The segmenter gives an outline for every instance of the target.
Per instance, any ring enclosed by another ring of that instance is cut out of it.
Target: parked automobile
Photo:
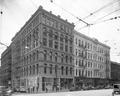
[[[12,94],[12,90],[9,88],[5,86],[0,86],[0,96],[10,96]]]
[[[13,92],[16,93],[26,93],[26,90],[14,89]]]
[[[120,84],[115,84],[114,83],[113,88],[112,96],[114,96],[114,94],[120,94]]]

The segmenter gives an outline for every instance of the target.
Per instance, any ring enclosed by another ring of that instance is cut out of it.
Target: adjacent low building
[[[76,85],[83,87],[84,86],[96,86],[101,84],[105,84],[105,81],[107,84],[107,79],[110,79],[111,77],[110,78],[111,74],[110,76],[111,71],[110,66],[110,47],[100,42],[96,39],[95,38],[91,38],[87,36],[76,31],[74,31],[74,67],[75,65],[74,70],[75,81]]]

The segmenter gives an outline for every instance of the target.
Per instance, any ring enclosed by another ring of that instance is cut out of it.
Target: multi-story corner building
[[[0,77],[1,81],[0,79],[0,84],[4,86],[10,86],[11,84],[11,66],[12,62],[11,53],[11,46],[10,46],[2,53],[1,58],[1,64],[0,73]]]
[[[91,38],[87,36],[76,31],[74,31],[74,64],[75,68],[74,69],[74,73],[76,85],[83,87],[85,85],[95,86],[101,83],[102,84],[106,82],[106,79],[110,79],[110,47],[109,47],[104,44],[99,42],[97,39]]]
[[[115,62],[111,61],[111,82],[112,84],[119,83],[120,83],[120,63]]]
[[[37,92],[56,91],[65,90],[71,87],[73,83],[74,74],[73,53],[73,34],[74,24],[60,18],[60,16],[56,16],[54,15],[50,12],[48,12],[41,7],[39,7],[39,8],[32,16],[15,36],[12,40],[12,87],[15,89],[24,89],[28,92],[32,93]]]

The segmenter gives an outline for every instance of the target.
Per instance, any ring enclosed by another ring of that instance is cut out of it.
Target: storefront
[[[67,78],[51,78],[43,77],[42,84],[42,90],[46,92],[52,92],[61,91],[68,90],[73,84],[73,79]]]

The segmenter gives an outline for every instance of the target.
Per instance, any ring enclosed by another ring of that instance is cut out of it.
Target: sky
[[[2,16],[0,13],[0,42],[10,46],[11,40],[15,35],[21,28],[25,23],[32,15],[37,10],[40,5],[43,6],[44,9],[48,11],[52,11],[52,13],[56,15],[60,15],[62,19],[68,19],[68,21],[75,24],[75,29],[80,32],[92,38],[96,38],[101,42],[111,47],[110,52],[112,62],[113,61],[118,62],[120,63],[120,18],[116,19],[108,20],[111,18],[118,17],[120,13],[120,0],[52,0],[53,1],[53,3],[50,2],[51,0],[4,0],[0,0],[0,10],[3,12]],[[6,47],[2,45],[0,45],[0,55],[6,48]],[[81,19],[86,22],[85,23],[77,19],[77,17]],[[86,27],[83,27],[87,25],[85,24],[87,23],[91,25]]]

